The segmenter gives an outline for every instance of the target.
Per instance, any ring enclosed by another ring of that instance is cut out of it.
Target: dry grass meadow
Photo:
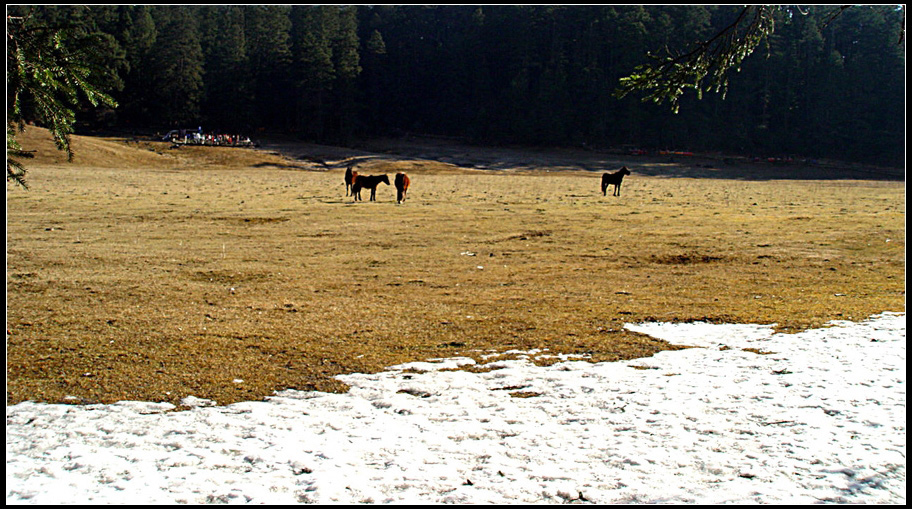
[[[126,400],[179,401],[190,394],[224,403],[261,399],[282,388],[345,390],[334,374],[376,371],[397,363],[452,356],[475,356],[541,348],[538,362],[552,362],[557,353],[588,355],[591,361],[631,359],[678,347],[623,330],[623,323],[656,320],[778,324],[785,332],[820,326],[833,319],[861,319],[881,311],[905,311],[905,182],[850,180],[752,180],[661,176],[680,168],[680,163],[636,161],[619,197],[600,195],[599,173],[560,165],[482,170],[426,159],[324,148],[321,163],[262,150],[199,147],[170,150],[166,144],[75,136],[76,161],[67,164],[41,129],[28,128],[22,145],[39,151],[29,164],[29,191],[7,184],[7,405],[23,401],[86,403]],[[397,206],[394,188],[380,185],[377,202],[355,203],[344,196],[343,171],[352,160],[363,174],[406,171],[413,181],[408,201]]]

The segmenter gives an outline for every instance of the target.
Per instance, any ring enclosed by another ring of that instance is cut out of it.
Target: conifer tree
[[[321,140],[325,137],[326,123],[330,109],[330,96],[336,76],[333,61],[332,42],[337,20],[333,14],[333,6],[297,6],[292,9],[294,49],[296,123],[301,134],[315,140]]]
[[[117,83],[116,77],[102,65],[105,48],[110,48],[111,38],[97,33],[86,33],[76,28],[51,27],[41,23],[29,11],[20,15],[7,14],[7,180],[26,187],[26,169],[20,159],[32,156],[16,140],[17,133],[24,131],[26,123],[33,122],[49,130],[58,149],[66,152],[69,161],[75,156],[70,145],[70,138],[76,118],[75,110],[85,99],[94,106],[103,105],[116,108],[117,103],[108,93],[108,89]]]
[[[336,80],[335,86],[338,121],[338,140],[344,143],[348,143],[353,135],[356,118],[356,95],[357,79],[361,71],[359,52],[359,42],[357,32],[357,22],[356,11],[354,7],[340,7],[337,12],[338,18],[337,30],[333,38],[333,56]]]
[[[205,84],[204,117],[207,124],[214,124],[210,127],[219,130],[245,130],[255,123],[253,117],[252,80],[249,71],[249,60],[245,29],[245,14],[242,6],[207,6],[202,14],[208,21],[208,29],[202,36],[205,58]]]
[[[153,120],[158,124],[179,127],[192,127],[199,122],[200,106],[203,96],[204,76],[203,57],[197,19],[194,15],[194,7],[184,7],[176,8],[160,6],[152,10],[156,25],[161,27],[151,59],[151,82],[153,87],[150,93],[155,103]]]
[[[292,61],[291,44],[291,22],[289,16],[291,7],[279,5],[257,5],[245,7],[245,14],[247,58],[249,63],[248,70],[251,76],[255,118],[260,125],[284,129],[292,128],[293,122],[293,111],[289,106],[292,102],[292,88],[293,82],[290,78],[290,66]]]
[[[132,6],[118,6],[119,21],[116,32],[112,34],[119,42],[125,53],[125,67],[120,74],[124,82],[123,92],[117,96],[120,107],[118,111],[125,124],[132,126],[146,125],[150,122],[153,105],[149,103],[148,98],[153,97],[151,81],[152,75],[152,67],[151,63],[158,33],[149,6],[144,5]]]

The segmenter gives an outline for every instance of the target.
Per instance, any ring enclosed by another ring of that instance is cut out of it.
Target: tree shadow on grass
[[[365,142],[361,148],[336,147],[284,141],[269,144],[263,148],[281,153],[287,157],[316,164],[315,168],[303,168],[289,165],[289,169],[307,169],[319,171],[335,170],[376,161],[398,162],[424,160],[448,164],[461,168],[494,171],[532,171],[553,172],[570,171],[611,172],[625,165],[636,175],[672,178],[698,178],[752,181],[787,180],[848,180],[905,181],[904,169],[832,161],[802,160],[787,161],[703,154],[683,155],[632,155],[607,151],[573,149],[525,147],[489,147],[465,145],[449,141],[415,138],[410,140],[384,140]]]

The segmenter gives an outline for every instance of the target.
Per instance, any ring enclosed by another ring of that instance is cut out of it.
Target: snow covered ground
[[[345,394],[284,391],[269,400],[221,406],[190,397],[193,410],[169,413],[170,404],[139,402],[82,406],[23,403],[7,407],[7,503],[385,503],[812,503],[816,502],[905,503],[906,451],[906,375],[905,314],[883,313],[861,323],[835,322],[829,327],[793,335],[774,334],[769,325],[639,324],[627,328],[678,343],[699,347],[626,362],[592,364],[574,359],[540,368],[523,359],[498,362],[503,368],[482,373],[439,370],[470,360],[454,359],[397,366],[378,374],[339,377],[353,387]]]

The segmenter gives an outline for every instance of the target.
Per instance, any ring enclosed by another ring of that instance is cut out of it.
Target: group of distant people
[[[255,145],[248,136],[240,135],[202,133],[202,126],[195,130],[189,129],[177,129],[169,131],[162,139],[177,144],[201,145],[214,146],[251,146]]]

